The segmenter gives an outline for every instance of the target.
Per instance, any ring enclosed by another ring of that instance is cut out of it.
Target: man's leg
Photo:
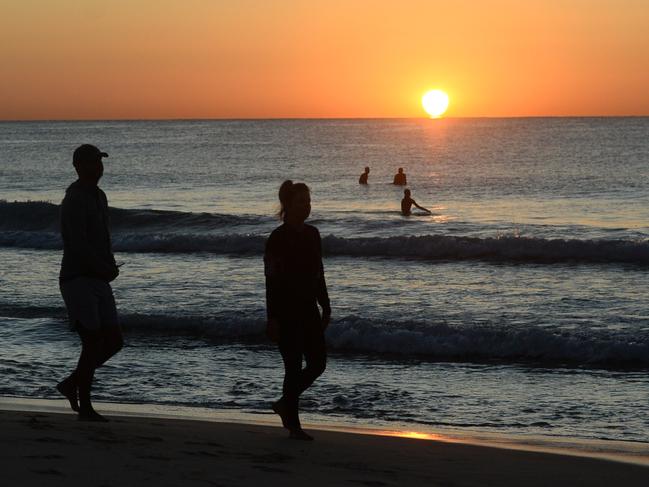
[[[93,421],[108,421],[97,413],[94,409],[91,402],[90,394],[95,370],[101,358],[103,343],[102,335],[99,331],[89,330],[79,326],[78,331],[82,341],[82,350],[77,367],[75,376],[77,384],[79,397],[79,419]]]
[[[101,324],[100,331],[102,339],[102,348],[96,366],[97,368],[101,366],[123,348],[123,341],[121,329],[119,323],[115,300],[110,284],[103,282],[95,282],[99,317]]]
[[[100,332],[102,340],[102,344],[101,349],[97,363],[96,368],[100,367],[123,348],[123,339],[121,329],[119,326],[111,326],[106,328],[102,328]]]
[[[99,336],[99,344],[92,344],[86,346],[86,353],[83,352],[83,338],[81,339],[82,345],[82,354],[83,358],[79,357],[79,363],[74,371],[67,377],[56,385],[56,389],[67,398],[73,411],[79,411],[79,403],[77,393],[79,386],[78,370],[80,366],[85,370],[86,375],[84,380],[87,380],[87,356],[93,356],[97,357],[94,369],[97,369],[103,365],[113,356],[122,349],[124,345],[124,341],[122,337],[122,329],[118,326],[113,326],[109,328],[102,329],[98,332]],[[98,349],[96,353],[92,350],[95,345]],[[81,325],[77,322],[77,329],[81,329]],[[87,336],[87,331],[81,333]],[[90,381],[92,384],[92,377]]]

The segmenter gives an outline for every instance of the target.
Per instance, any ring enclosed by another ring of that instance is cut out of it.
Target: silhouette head
[[[97,183],[103,174],[103,166],[102,157],[108,157],[108,154],[99,150],[96,146],[89,144],[84,144],[76,148],[73,154],[73,165],[80,179],[85,181]]]
[[[401,168],[398,168],[398,173],[401,174],[403,173],[403,168],[399,167]]]
[[[309,187],[303,183],[294,183],[290,180],[286,180],[280,187],[279,192],[279,198],[281,206],[279,216],[285,222],[289,221],[295,223],[302,223],[307,219],[310,214],[311,209],[310,192]]]
[[[369,167],[365,167],[365,173],[369,173],[370,172],[370,168]]]
[[[409,189],[405,189],[404,192],[404,196],[406,197],[410,197],[411,195],[411,190]]]

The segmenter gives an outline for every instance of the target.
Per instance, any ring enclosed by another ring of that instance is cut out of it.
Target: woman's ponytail
[[[292,190],[294,185],[291,180],[285,180],[280,187],[279,192],[280,207],[279,216],[281,220],[284,220],[286,214],[287,208],[291,200],[293,192]]]
[[[309,192],[309,188],[306,184],[302,183],[295,183],[291,180],[285,180],[280,187],[278,196],[280,201],[280,207],[279,216],[281,220],[285,221],[286,216],[288,208],[295,194],[300,191],[304,191]]]

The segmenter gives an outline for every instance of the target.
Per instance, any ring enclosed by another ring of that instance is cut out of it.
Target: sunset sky
[[[595,115],[649,115],[649,1],[645,0],[339,0],[56,0],[0,0],[0,119],[276,118],[293,117],[424,117],[420,97],[431,88],[446,90],[452,100],[447,116],[468,117]]]

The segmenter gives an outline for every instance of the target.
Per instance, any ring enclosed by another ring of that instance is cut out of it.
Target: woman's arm
[[[272,233],[267,241],[264,256],[264,266],[266,290],[267,329],[267,334],[272,341],[277,341],[278,337],[279,300],[280,292],[280,270],[281,264],[276,241],[276,236]]]
[[[319,273],[316,288],[316,297],[318,302],[322,308],[323,312],[323,325],[326,329],[329,323],[331,314],[331,306],[326,283],[322,258],[322,247],[320,233],[316,230],[317,241],[319,261]]]

